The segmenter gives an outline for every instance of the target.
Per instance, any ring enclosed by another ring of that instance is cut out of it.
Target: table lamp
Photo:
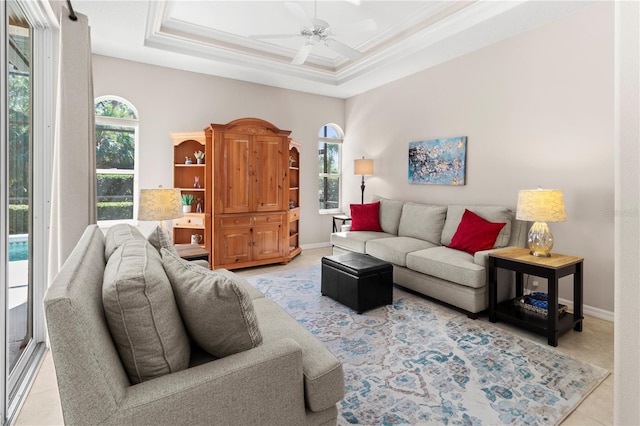
[[[362,175],[361,191],[362,195],[361,196],[361,204],[364,204],[364,194],[365,186],[364,175],[373,175],[373,159],[365,159],[363,155],[362,159],[354,159],[354,175]]]
[[[178,218],[183,216],[181,197],[181,190],[172,188],[166,188],[160,187],[153,189],[141,189],[140,194],[138,214],[138,220],[151,221],[156,220],[160,222],[160,227],[164,229],[168,229],[164,221],[166,220]]]
[[[566,215],[562,191],[555,189],[543,189],[539,188],[532,190],[520,190],[518,196],[516,219],[526,221],[530,221],[534,222],[528,234],[528,245],[531,255],[541,257],[549,257],[553,244],[553,236],[546,222],[557,222],[566,221]]]

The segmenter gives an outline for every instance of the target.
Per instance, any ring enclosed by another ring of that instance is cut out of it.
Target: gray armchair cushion
[[[126,242],[132,240],[147,240],[139,230],[139,229],[128,224],[117,224],[108,229],[105,236],[105,248],[104,250],[105,258],[107,262],[115,250]]]
[[[508,246],[511,234],[511,227],[513,214],[511,210],[505,207],[497,206],[477,206],[449,205],[447,212],[446,219],[442,233],[441,245],[450,245],[452,239],[459,225],[465,210],[467,209],[487,220],[491,222],[501,222],[506,223],[496,238],[495,247],[499,248]]]
[[[128,240],[111,255],[105,269],[102,291],[102,299],[107,322],[114,341],[130,380],[134,384],[163,375],[176,372],[187,368],[189,363],[190,349],[188,338],[175,302],[171,285],[163,269],[160,256],[156,250],[145,240]]]
[[[441,245],[441,237],[447,213],[447,207],[443,206],[428,205],[406,202],[403,207],[398,230],[398,236],[402,236],[411,237],[427,241],[437,245]]]
[[[200,347],[215,356],[220,358],[254,348],[262,344],[262,339],[251,297],[246,290],[227,275],[208,270],[185,261],[166,249],[162,249],[162,262],[173,288],[179,309],[190,335]]]
[[[178,254],[174,245],[172,239],[167,230],[159,226],[158,225],[148,237],[148,241],[158,250],[158,253],[160,253],[162,248],[166,249],[173,252],[174,254],[179,255]],[[207,266],[208,268],[208,261]]]

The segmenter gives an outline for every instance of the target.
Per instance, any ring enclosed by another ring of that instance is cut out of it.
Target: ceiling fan
[[[305,62],[314,46],[321,43],[330,49],[348,58],[353,60],[361,58],[363,53],[335,39],[330,26],[326,21],[317,18],[317,0],[314,3],[314,17],[312,18],[308,15],[300,4],[292,2],[285,2],[284,4],[294,18],[295,18],[302,24],[302,28],[298,34],[274,34],[252,35],[248,37],[258,39],[297,38],[301,38],[305,39],[305,43],[299,49],[290,64],[300,65]],[[352,33],[350,34],[377,30],[377,25],[373,19],[366,19],[349,25],[349,27],[337,32],[343,34]]]

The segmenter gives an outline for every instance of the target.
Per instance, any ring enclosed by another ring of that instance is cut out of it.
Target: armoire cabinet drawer
[[[276,215],[270,214],[272,215],[255,215],[253,218],[253,224],[256,225],[279,224],[283,224],[283,220],[282,215],[278,214]]]
[[[243,215],[245,216],[229,217],[224,217],[220,218],[220,226],[224,228],[236,227],[241,226],[250,226],[252,223],[252,217],[249,215]]]

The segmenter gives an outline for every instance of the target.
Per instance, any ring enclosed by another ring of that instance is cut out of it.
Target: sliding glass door
[[[42,27],[34,25],[33,15],[42,16],[41,4],[16,0],[2,1],[2,78],[1,125],[2,131],[0,163],[2,210],[0,214],[0,261],[2,292],[0,296],[2,335],[1,370],[3,381],[2,391],[2,424],[10,422],[33,374],[44,349],[44,323],[42,309],[42,299],[46,286],[46,206],[49,190],[46,185],[47,146],[50,142],[51,110],[45,104],[52,85],[49,59],[36,58],[35,53],[42,55],[47,50],[45,58],[51,58],[50,33],[43,36]]]

